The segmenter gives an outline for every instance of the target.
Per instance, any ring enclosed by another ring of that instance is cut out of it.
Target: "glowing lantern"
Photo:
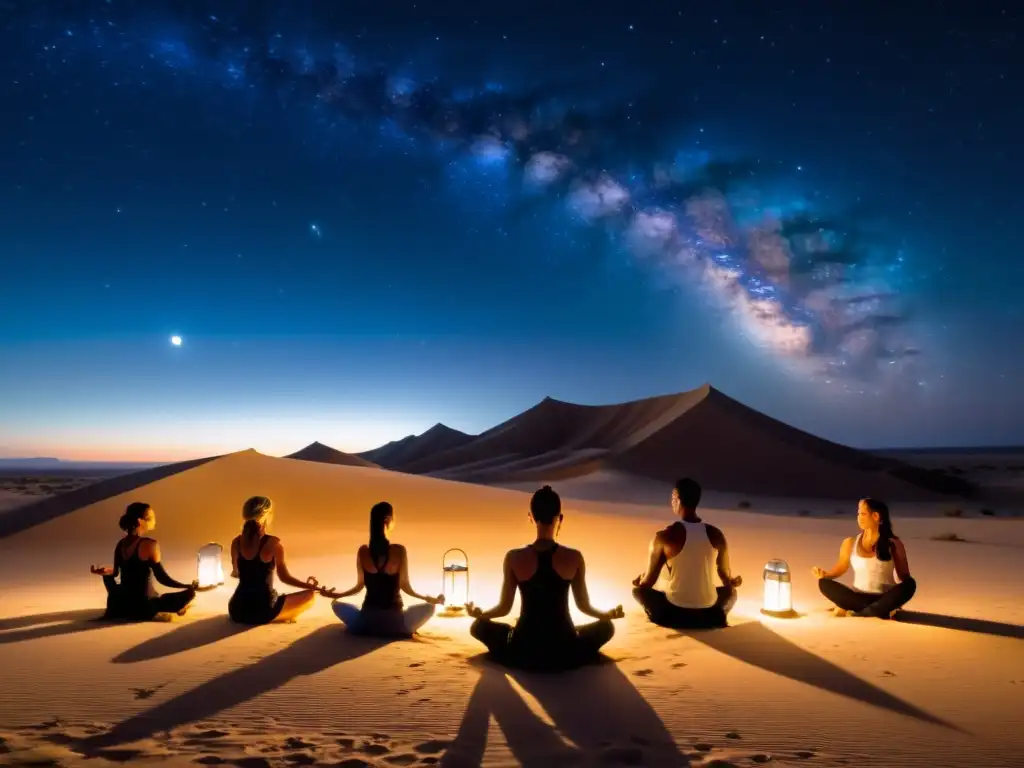
[[[764,593],[762,613],[769,616],[780,618],[791,618],[797,615],[792,606],[792,593],[791,574],[788,564],[781,560],[771,560],[765,566],[763,575],[764,581]]]
[[[468,557],[462,549],[450,549],[444,553],[442,560],[442,567],[443,577],[442,592],[445,598],[445,607],[440,615],[447,616],[457,616],[462,614],[469,599],[469,572]]]
[[[225,581],[222,559],[223,547],[216,543],[210,543],[200,548],[198,555],[198,568],[197,579],[200,587],[209,587],[222,585]]]

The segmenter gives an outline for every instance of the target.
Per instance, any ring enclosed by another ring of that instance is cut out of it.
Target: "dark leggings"
[[[135,620],[144,621],[153,619],[156,615],[161,613],[174,614],[180,613],[186,609],[196,597],[196,589],[188,588],[180,591],[164,593],[153,597],[145,597],[127,596],[113,576],[104,576],[103,581],[108,593],[107,606],[105,618]]]
[[[517,636],[513,627],[506,623],[477,618],[471,626],[470,632],[473,637],[485,645],[494,660],[506,666],[547,671],[563,671],[594,662],[598,659],[600,649],[613,637],[615,630],[612,620],[601,620],[578,627],[574,636],[565,640],[552,642],[549,638]]]
[[[905,605],[916,593],[916,581],[909,577],[883,593],[872,593],[858,592],[835,580],[823,578],[819,580],[819,589],[824,596],[839,608],[852,612],[859,616],[883,618],[888,619],[891,613]]]
[[[717,601],[713,606],[702,609],[681,608],[670,602],[664,592],[651,588],[637,588],[633,590],[633,596],[643,607],[651,622],[667,628],[686,629],[718,628],[727,626],[726,616],[735,603],[737,595],[735,588],[722,586],[717,588]]]

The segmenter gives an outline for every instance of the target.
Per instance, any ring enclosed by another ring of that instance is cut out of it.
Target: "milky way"
[[[756,161],[712,157],[700,147],[681,147],[659,159],[650,148],[664,146],[666,136],[683,130],[688,116],[673,113],[679,95],[638,90],[633,96],[592,98],[577,84],[566,82],[527,86],[505,82],[466,83],[412,67],[395,68],[361,60],[339,41],[277,31],[258,34],[215,17],[187,23],[149,19],[93,19],[58,26],[37,18],[29,32],[40,65],[50,68],[91,67],[119,88],[155,88],[157,70],[173,74],[177,82],[285,104],[307,131],[315,127],[327,142],[332,135],[360,136],[377,147],[433,157],[463,183],[476,176],[501,205],[512,206],[540,197],[583,226],[602,229],[637,265],[705,297],[708,311],[722,312],[742,337],[794,372],[844,382],[855,388],[886,386],[902,378],[916,380],[918,349],[911,339],[903,259],[899,251],[859,238],[854,217],[827,217],[790,189],[784,196]],[[460,205],[457,183],[451,204]],[[312,235],[321,237],[319,226],[311,224]]]

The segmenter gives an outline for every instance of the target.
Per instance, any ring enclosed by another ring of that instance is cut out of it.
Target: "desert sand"
[[[24,496],[0,514],[0,687],[0,763],[45,765],[432,765],[843,765],[1024,766],[1024,628],[1024,521],[1016,508],[948,494],[967,488],[956,472],[921,471],[901,457],[877,457],[806,435],[705,388],[616,406],[581,406],[549,399],[476,437],[441,426],[354,457],[317,442],[285,459],[244,451],[113,476],[26,504]],[[395,540],[409,546],[413,584],[422,592],[441,591],[441,555],[456,546],[470,555],[470,598],[486,607],[496,602],[503,551],[532,540],[527,495],[546,479],[562,492],[566,518],[560,540],[585,552],[594,605],[627,608],[602,665],[554,676],[516,673],[491,665],[468,634],[469,619],[434,617],[414,640],[387,643],[347,636],[323,598],[296,623],[243,629],[225,616],[233,583],[200,595],[188,616],[169,622],[114,624],[98,622],[106,595],[88,565],[111,562],[119,515],[129,501],[147,501],[157,510],[156,531],[169,571],[182,581],[196,577],[196,550],[211,541],[227,545],[240,528],[240,504],[254,493],[271,496],[277,508],[271,530],[283,539],[293,574],[345,589],[354,577],[354,552],[366,540],[370,505],[386,499],[396,507]],[[705,483],[704,517],[728,533],[734,572],[746,577],[739,602],[725,630],[683,633],[651,626],[630,599],[631,580],[644,568],[649,537],[669,520],[669,481],[682,470]],[[855,532],[855,499],[870,492],[892,500],[896,532],[906,542],[919,593],[896,622],[833,617],[809,573],[812,565],[832,565],[842,538]],[[787,560],[794,574],[795,620],[770,619],[760,614],[763,565],[774,557]]]
[[[195,575],[195,551],[210,540],[227,544],[239,529],[239,504],[252,493],[268,494],[277,504],[273,530],[284,539],[293,571],[344,588],[352,578],[354,550],[365,538],[368,508],[382,498],[396,505],[396,539],[410,547],[413,582],[421,591],[439,590],[441,553],[452,545],[469,552],[472,597],[486,605],[495,600],[501,554],[507,547],[531,540],[526,493],[375,469],[274,458],[248,451],[183,466],[134,488],[55,515],[38,525],[14,525],[0,542],[0,645],[3,649],[0,743],[4,761],[50,760],[55,765],[126,763],[270,765],[751,765],[1019,765],[1024,749],[1018,714],[1024,710],[1023,602],[1020,576],[1024,522],[1011,519],[902,518],[896,505],[897,532],[905,539],[920,589],[902,622],[831,618],[808,573],[813,564],[831,564],[840,540],[855,525],[852,499],[845,517],[801,517],[707,508],[706,516],[730,536],[735,570],[747,579],[729,629],[685,634],[650,626],[629,599],[629,581],[642,569],[648,537],[669,519],[667,504],[630,504],[566,499],[562,540],[584,550],[596,605],[627,607],[604,665],[556,676],[511,673],[486,663],[467,632],[468,620],[435,617],[416,640],[387,643],[347,637],[323,598],[298,623],[252,628],[234,627],[224,615],[231,585],[200,595],[191,614],[174,622],[114,625],[93,621],[102,610],[103,588],[87,565],[109,561],[118,533],[115,522],[127,501],[141,498],[156,507],[159,538],[170,572],[182,580]],[[784,557],[795,571],[795,606],[804,616],[790,621],[763,618],[758,611],[761,568],[772,557]],[[953,530],[968,543],[931,540]],[[3,516],[29,515],[23,506]]]

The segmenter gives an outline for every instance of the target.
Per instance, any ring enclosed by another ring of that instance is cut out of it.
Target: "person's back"
[[[122,599],[126,601],[144,601],[156,596],[157,592],[153,584],[153,568],[150,560],[143,557],[140,551],[146,543],[153,540],[144,537],[136,538],[131,542],[130,537],[126,537],[115,547],[115,569],[120,572],[120,580],[119,587]]]
[[[665,570],[660,578],[658,588],[664,592],[669,602],[681,608],[692,609],[703,609],[713,606],[719,598],[714,581],[718,549],[712,542],[708,524],[681,520],[665,531],[666,557]],[[677,552],[670,554],[674,545],[679,547]]]
[[[470,602],[466,606],[468,614],[475,619],[470,629],[471,635],[484,644],[495,658],[509,665],[549,670],[566,669],[594,660],[600,649],[614,634],[612,620],[624,616],[621,605],[607,612],[597,610],[591,605],[586,583],[584,557],[577,550],[561,546],[555,541],[563,519],[559,497],[549,485],[534,493],[530,506],[530,515],[536,526],[537,537],[533,544],[507,552],[503,565],[503,580],[499,604],[490,610],[482,611]],[[579,627],[574,626],[569,610],[568,598],[570,589],[581,612],[596,619],[594,623]],[[510,613],[517,589],[521,599],[521,614],[514,627],[492,620]]]
[[[265,553],[270,554],[274,548],[267,543],[274,544],[275,538],[263,533],[254,548],[240,536],[233,542],[237,549],[237,564],[238,584],[236,588],[236,593],[246,593],[271,594],[274,590],[274,572],[277,564],[271,553],[269,561],[264,559]],[[252,551],[250,557],[245,554],[246,550]]]
[[[720,627],[726,625],[726,615],[736,601],[736,589],[743,579],[731,575],[726,538],[719,529],[702,521],[696,512],[703,490],[695,480],[684,478],[676,482],[671,497],[673,513],[680,519],[655,535],[650,546],[646,572],[634,580],[634,597],[644,608],[650,620],[659,625],[676,628]],[[715,586],[715,575],[721,579],[722,587]]]
[[[529,578],[517,581],[521,602],[520,615],[516,623],[514,635],[521,638],[549,638],[554,639],[575,638],[576,631],[569,612],[569,593],[575,569],[570,563],[575,552],[571,550],[559,552],[564,557],[563,568],[572,569],[573,573],[567,578],[557,571],[554,560],[560,546],[556,543],[547,549],[531,545],[520,551],[523,565],[529,569],[528,559],[534,559],[533,573]]]
[[[386,554],[374,562],[368,546],[360,551],[360,562],[363,572],[365,592],[362,610],[402,610],[403,604],[400,589],[401,567],[402,554],[400,548],[389,544]],[[373,569],[367,568],[367,560],[372,561]]]

